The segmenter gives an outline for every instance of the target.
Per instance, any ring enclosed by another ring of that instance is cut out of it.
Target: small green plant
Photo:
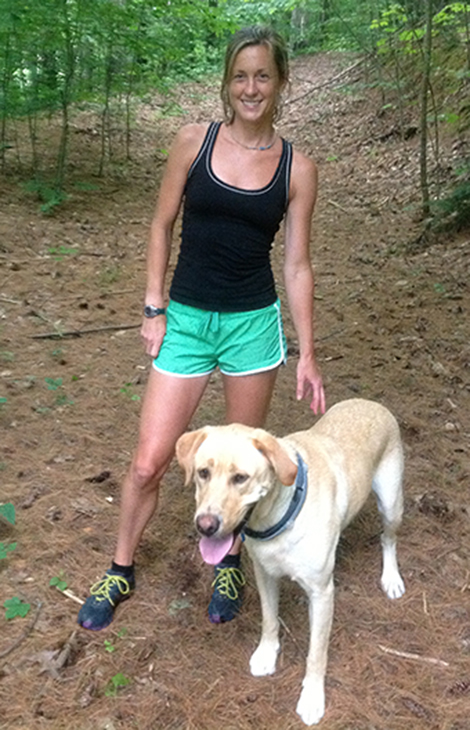
[[[63,245],[56,247],[49,247],[48,252],[53,255],[54,259],[60,261],[66,256],[75,255],[79,252],[77,248],[68,247]]]
[[[133,401],[139,401],[141,400],[141,396],[132,392],[133,388],[133,384],[129,382],[124,385],[124,386],[120,388],[120,392],[131,399]]]
[[[74,187],[78,190],[86,192],[94,192],[100,190],[100,186],[94,183],[77,181],[74,183]]]
[[[54,378],[45,377],[45,381],[48,387],[48,390],[56,390],[62,386],[63,382],[62,378],[52,379]]]
[[[52,212],[54,208],[62,204],[68,197],[64,191],[58,190],[45,184],[42,181],[33,179],[24,185],[24,187],[27,192],[36,193],[38,198],[43,203],[40,207],[41,212],[48,214]]]
[[[0,513],[10,524],[15,525],[15,506],[11,503],[0,504]]]
[[[41,415],[46,415],[51,412],[51,408],[44,406],[35,405],[34,407],[33,405],[33,410],[37,413]]]
[[[5,521],[11,525],[15,525],[15,506],[11,503],[6,503],[4,504],[0,504],[0,515]],[[0,560],[7,558],[9,552],[11,552],[16,548],[17,544],[16,542],[12,543],[6,543],[0,542]]]
[[[6,559],[8,555],[8,553],[13,551],[16,547],[18,543],[12,543],[6,544],[2,542],[0,542],[0,560],[2,559]]]
[[[5,619],[10,620],[19,617],[23,618],[27,615],[30,610],[31,606],[30,604],[25,602],[21,599],[17,597],[12,597],[14,598],[8,599],[4,602],[5,612]]]
[[[63,378],[57,378],[57,379],[46,377],[45,381],[49,390],[56,391],[63,386]],[[57,393],[55,400],[55,406],[73,405],[74,401],[68,398],[67,394],[61,393]],[[38,411],[40,409],[35,409]]]
[[[112,653],[117,650],[117,647],[113,644],[111,640],[105,639],[104,642],[105,651]],[[124,628],[120,630],[119,630],[117,634],[117,638],[122,638],[127,634],[127,630],[128,629]]]
[[[2,396],[0,396],[0,408],[7,403],[7,398]]]
[[[50,579],[49,585],[56,588],[61,591],[62,591],[66,590],[68,585],[66,580],[64,580],[64,578],[63,571],[59,571],[59,576],[55,576]]]
[[[56,398],[55,403],[57,406],[72,405],[74,404],[74,401],[68,398],[69,397],[65,394],[58,394]]]
[[[0,354],[0,358],[5,362],[12,362],[15,360],[15,356],[13,352],[4,350]]]
[[[116,651],[116,647],[114,645],[110,640],[105,639],[104,642],[105,651],[112,653],[115,651]]]
[[[131,680],[123,675],[122,673],[118,673],[111,678],[105,690],[105,695],[108,697],[112,697],[117,696],[118,690],[130,684]]]

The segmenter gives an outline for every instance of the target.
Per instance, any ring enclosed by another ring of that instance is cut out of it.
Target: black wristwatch
[[[146,305],[144,308],[144,316],[148,318],[153,318],[159,315],[163,315],[166,313],[166,309],[161,307],[156,307],[152,305]]]

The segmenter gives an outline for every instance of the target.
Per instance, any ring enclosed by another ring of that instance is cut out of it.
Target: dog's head
[[[196,487],[196,506],[195,521],[197,529],[205,539],[201,544],[201,551],[208,562],[218,562],[221,554],[228,551],[249,510],[254,504],[267,495],[277,481],[285,485],[293,484],[297,474],[297,467],[280,441],[262,429],[254,429],[238,424],[228,426],[208,427],[182,435],[176,445],[176,456],[186,475],[185,483],[189,484],[193,479]],[[208,550],[204,555],[204,547]]]

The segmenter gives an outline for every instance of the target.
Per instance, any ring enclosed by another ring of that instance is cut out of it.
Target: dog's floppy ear
[[[199,447],[207,436],[207,429],[203,428],[196,431],[188,432],[182,435],[177,441],[175,449],[178,462],[185,472],[185,486],[187,486],[192,480],[194,468],[194,456]]]
[[[288,486],[292,485],[296,478],[298,469],[297,465],[293,462],[288,453],[279,440],[267,432],[261,429],[257,429],[253,434],[253,444],[265,457],[273,467],[278,477],[283,485]]]

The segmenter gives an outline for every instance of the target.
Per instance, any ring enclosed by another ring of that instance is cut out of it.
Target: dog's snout
[[[196,519],[196,526],[199,532],[204,535],[208,537],[212,536],[216,533],[220,526],[220,520],[217,516],[210,514],[199,515]]]

